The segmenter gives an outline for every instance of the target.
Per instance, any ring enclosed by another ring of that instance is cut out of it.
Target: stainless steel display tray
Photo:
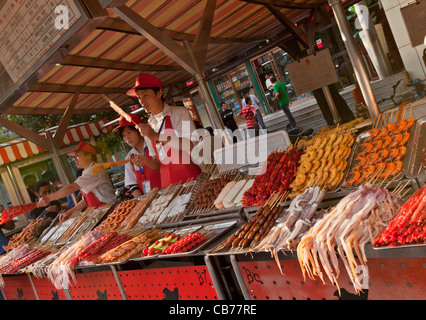
[[[395,246],[387,246],[377,247],[373,245],[372,246],[373,249],[376,250],[383,250],[396,249],[413,248],[426,248],[426,243],[418,243],[414,244],[407,244]]]
[[[413,139],[411,143],[411,148],[409,149],[408,160],[406,175],[409,178],[426,177],[426,171],[421,165],[420,160],[421,162],[422,151],[426,144],[426,116],[417,120],[415,124],[414,129]]]
[[[348,165],[341,186],[341,190],[354,190],[359,186],[351,187],[345,187],[346,182],[348,181],[348,177],[354,166],[355,161],[354,161],[359,152],[360,145],[370,136],[370,132],[363,132],[356,138],[352,148],[352,152],[348,160]],[[408,169],[409,155],[411,147],[412,149],[412,144],[414,132],[414,126],[409,129],[410,137],[406,145],[407,147],[407,152],[403,159],[403,166],[400,172],[394,180],[393,176],[388,178],[388,180],[400,181],[405,176]],[[379,177],[378,181],[383,182]]]

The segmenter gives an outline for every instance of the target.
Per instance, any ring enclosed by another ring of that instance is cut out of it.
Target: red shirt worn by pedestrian
[[[246,105],[239,113],[238,115],[243,115],[246,121],[246,125],[248,129],[253,128],[257,123],[255,116],[253,111],[255,111],[254,107],[253,107],[250,105]]]

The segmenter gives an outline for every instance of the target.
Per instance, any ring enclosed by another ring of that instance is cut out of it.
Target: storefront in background
[[[221,103],[225,102],[229,109],[233,110],[235,115],[242,109],[243,101],[243,97],[244,93],[249,92],[257,97],[261,105],[261,111],[264,115],[270,112],[265,101],[262,91],[260,90],[258,81],[251,66],[247,61],[245,63],[221,76],[215,78],[211,81],[207,81],[213,95],[214,99],[218,107],[219,111],[221,111]]]
[[[211,90],[213,94],[219,110],[221,111],[220,103],[225,102],[230,109],[236,114],[241,110],[243,94],[248,91],[256,96],[259,100],[262,107],[260,111],[265,115],[281,110],[273,100],[273,96],[266,86],[266,75],[274,76],[278,81],[286,84],[291,102],[294,103],[304,98],[312,98],[308,92],[297,97],[294,91],[288,71],[286,70],[286,66],[293,61],[289,55],[283,50],[277,47],[256,57],[234,69],[213,79],[212,81],[208,81]]]

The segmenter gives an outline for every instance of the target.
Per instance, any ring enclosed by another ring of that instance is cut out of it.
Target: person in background
[[[37,180],[35,176],[31,174],[30,175],[26,175],[23,179],[25,185],[31,201],[33,203],[37,201],[37,197],[34,193],[34,186]]]
[[[74,201],[71,195],[69,195],[67,196],[68,204],[68,208],[70,209],[74,207],[75,205]],[[78,190],[74,192],[74,193],[76,200],[77,204],[82,199],[82,195],[81,190]],[[77,178],[80,177],[83,171],[83,169],[79,168],[76,173]]]
[[[140,123],[137,125],[139,132],[151,142],[157,158],[160,164],[161,184],[163,189],[174,183],[184,183],[189,180],[197,178],[201,172],[200,167],[191,160],[191,152],[195,144],[191,139],[191,135],[195,132],[196,128],[192,118],[188,110],[184,107],[171,106],[166,103],[163,96],[163,84],[161,80],[150,74],[143,73],[137,76],[134,87],[127,92],[128,97],[137,97],[140,104],[149,115],[148,124]]]
[[[244,117],[246,121],[246,125],[248,130],[248,136],[250,137],[254,137],[250,134],[254,128],[255,136],[259,136],[259,127],[256,121],[256,111],[252,105],[251,104],[252,102],[250,98],[245,98],[245,107],[240,111],[238,115]]]
[[[290,101],[288,97],[288,95],[287,88],[285,84],[281,82],[278,82],[275,77],[271,77],[271,81],[274,86],[273,88],[274,90],[274,100],[278,101],[279,104],[290,123],[291,127],[291,129],[297,128],[296,122],[289,108]]]
[[[257,97],[253,94],[250,93],[250,91],[246,91],[243,96],[244,98],[242,102],[243,108],[244,108],[246,103],[245,102],[246,98],[250,98],[252,107],[256,110],[256,119],[258,124],[262,129],[266,129],[266,125],[264,124],[263,117],[260,110],[260,102]]]
[[[233,111],[229,108],[225,102],[222,102],[221,105],[222,111],[220,112],[220,116],[222,120],[224,126],[229,129],[234,133],[233,138],[233,142],[235,143],[239,141],[235,135],[235,131],[238,130],[238,125],[237,125],[235,120]]]
[[[65,197],[80,189],[82,192],[83,198],[77,205],[60,215],[60,222],[67,220],[75,211],[82,211],[89,207],[97,208],[105,204],[116,202],[116,198],[115,190],[108,174],[104,169],[94,173],[95,160],[97,152],[95,148],[86,142],[80,142],[77,148],[66,155],[74,157],[77,168],[81,168],[84,169],[82,174],[75,182],[65,186],[59,190],[51,194],[45,196],[41,198],[37,205],[39,207],[47,206],[51,201]]]
[[[151,146],[147,145],[144,138],[140,134],[134,123],[141,123],[142,119],[137,114],[130,114],[133,122],[128,122],[122,115],[119,119],[119,125],[112,131],[118,132],[124,141],[132,148],[128,153],[125,159],[132,159],[132,161],[125,163],[125,186],[130,192],[135,199],[147,193],[153,188],[157,188],[161,189],[161,176],[159,170],[159,163]]]
[[[8,230],[12,230],[15,228],[15,224],[13,220],[11,220],[1,225],[0,226],[0,255],[6,253],[6,252],[3,247],[8,245],[8,241],[4,234],[2,229]],[[1,203],[0,206],[0,213],[4,211],[4,207]]]
[[[58,214],[62,210],[61,203],[57,200],[53,200],[45,206],[41,207],[37,207],[32,210],[27,214],[29,219],[35,220],[40,218],[49,217],[53,220]],[[47,195],[51,194],[51,185],[49,181],[43,180],[39,180],[35,185],[35,194],[39,201],[43,197],[47,196]]]
[[[273,85],[271,79],[272,75],[268,73],[265,76],[266,79],[265,84],[266,88],[268,91],[272,100],[274,110],[277,111],[279,110],[279,106],[275,100],[273,100],[275,94],[274,93]]]

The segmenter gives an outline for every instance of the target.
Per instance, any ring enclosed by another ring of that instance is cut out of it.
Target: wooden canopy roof
[[[136,28],[121,18],[116,9],[108,8],[108,15],[103,22],[67,54],[62,61],[55,66],[6,110],[2,114],[64,114],[68,107],[73,104],[73,113],[95,113],[108,110],[109,105],[101,95],[105,94],[120,106],[132,105],[136,102],[124,94],[133,85],[136,77],[140,72],[148,72],[157,76],[163,81],[166,89],[178,87],[194,76],[192,70],[196,69],[188,55],[187,46],[192,47],[200,71],[204,72],[219,64],[223,63],[263,41],[273,39],[279,35],[293,36],[301,43],[306,41],[295,23],[312,15],[318,6],[325,4],[326,0],[204,0],[129,0],[122,8],[128,14],[134,14],[134,20],[138,20],[139,26]],[[143,36],[140,28],[144,29]]]

